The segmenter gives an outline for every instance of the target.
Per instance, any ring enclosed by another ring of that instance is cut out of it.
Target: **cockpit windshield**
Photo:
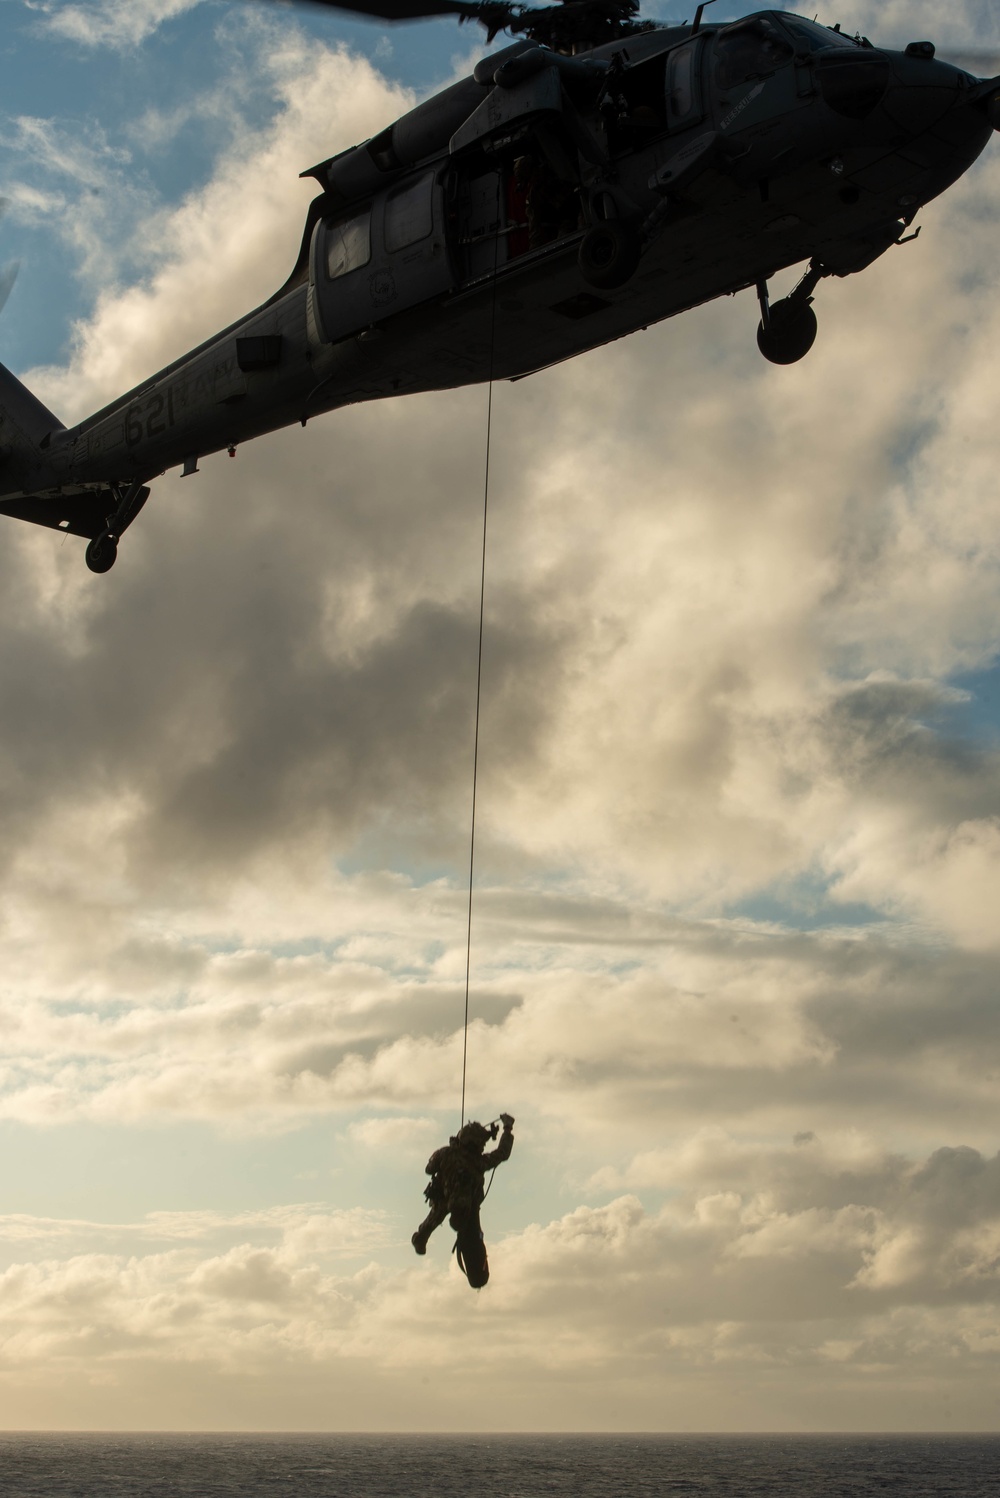
[[[760,16],[729,25],[718,32],[715,44],[716,78],[720,88],[729,89],[751,80],[770,76],[779,68],[791,62],[794,53],[786,38],[769,18]]]
[[[829,48],[856,45],[854,38],[812,21],[797,16],[781,15],[781,22],[793,35],[797,43],[804,43],[812,52]]]

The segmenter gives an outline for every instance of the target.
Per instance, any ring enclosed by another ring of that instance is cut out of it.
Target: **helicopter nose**
[[[963,98],[971,80],[960,70],[935,58],[932,43],[913,44],[904,54],[873,49],[836,49],[818,56],[817,65],[820,91],[830,110],[844,118],[860,121],[878,120],[911,136],[931,128]]]
[[[986,99],[971,77],[954,66],[937,60],[930,44],[917,44],[901,54],[871,50],[854,55],[835,53],[838,63],[832,82],[843,77],[845,89],[840,105],[827,101],[831,108],[845,115],[851,108],[865,144],[883,149],[877,159],[859,164],[852,174],[853,185],[890,196],[895,206],[912,216],[917,207],[939,195],[969,168],[985,147],[993,130]],[[882,84],[882,95],[873,105],[872,98],[877,82]],[[861,105],[869,106],[866,115],[860,113]],[[853,76],[853,88],[845,87]]]
[[[963,102],[969,86],[969,77],[956,67],[935,58],[932,45],[928,43],[912,44],[905,53],[887,54],[891,70],[889,85],[883,103],[884,111],[891,121],[909,134],[918,134],[932,128],[959,103]]]

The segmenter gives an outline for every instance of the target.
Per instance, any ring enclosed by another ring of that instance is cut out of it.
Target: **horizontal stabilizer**
[[[100,491],[88,490],[51,497],[19,496],[0,499],[0,514],[93,540],[106,529],[108,518],[116,512],[118,502],[110,489]],[[148,488],[143,488],[136,497],[128,517],[128,524],[135,518],[149,494]]]

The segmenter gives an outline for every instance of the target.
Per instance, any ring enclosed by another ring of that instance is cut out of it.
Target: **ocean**
[[[532,1436],[52,1434],[0,1433],[0,1493],[6,1498],[61,1498],[61,1494],[101,1498],[194,1495],[198,1498],[520,1498],[604,1498],[654,1495],[743,1498],[856,1498],[886,1494],[906,1498],[993,1498],[1000,1493],[1000,1436],[600,1436],[554,1435]]]

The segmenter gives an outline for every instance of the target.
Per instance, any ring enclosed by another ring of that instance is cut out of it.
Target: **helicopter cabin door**
[[[314,232],[311,254],[311,292],[318,328],[325,342],[334,342],[385,321],[394,314],[444,294],[456,284],[446,247],[444,191],[437,170],[425,170],[385,191],[368,202],[344,210],[341,214],[319,221]]]

